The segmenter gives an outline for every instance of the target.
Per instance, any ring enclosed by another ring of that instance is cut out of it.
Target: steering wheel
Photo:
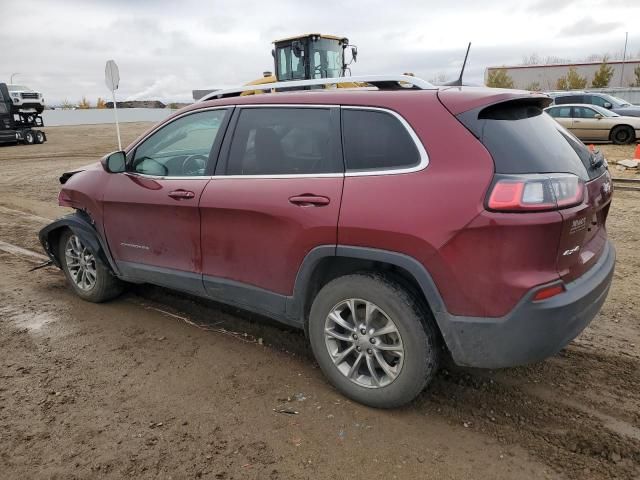
[[[190,176],[199,176],[204,175],[205,170],[208,159],[208,156],[200,154],[193,155],[187,156],[184,160],[182,164],[182,171],[183,175]]]

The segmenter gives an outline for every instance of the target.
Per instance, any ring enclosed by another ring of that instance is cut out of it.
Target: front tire
[[[70,286],[78,296],[87,301],[98,303],[113,299],[122,293],[123,285],[121,281],[112,275],[111,271],[85,246],[81,239],[70,230],[66,230],[60,237],[58,253],[62,269]]]
[[[354,274],[335,279],[322,288],[313,302],[309,320],[309,336],[312,349],[321,369],[333,385],[346,396],[358,402],[377,408],[394,408],[412,401],[432,379],[436,372],[440,361],[440,351],[435,324],[430,314],[423,309],[415,297],[394,280],[375,274]]]
[[[610,137],[613,143],[618,145],[622,145],[631,143],[635,142],[635,134],[634,130],[630,127],[626,126],[616,126],[611,132]]]

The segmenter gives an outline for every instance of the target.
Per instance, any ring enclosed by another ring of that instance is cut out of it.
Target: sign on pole
[[[117,112],[117,104],[116,99],[115,92],[118,88],[120,79],[119,74],[119,70],[117,65],[114,60],[108,60],[105,67],[105,81],[106,85],[112,93],[113,102],[114,106],[114,112],[117,131],[118,143],[119,150],[122,150],[121,140]]]

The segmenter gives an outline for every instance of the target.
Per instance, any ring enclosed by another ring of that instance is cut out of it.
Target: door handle
[[[303,207],[320,206],[324,206],[329,204],[330,200],[328,197],[308,194],[302,194],[304,195],[293,196],[289,198],[289,202],[295,205]]]
[[[195,197],[195,193],[193,191],[189,191],[181,189],[176,190],[172,191],[167,195],[170,197],[176,199],[191,199]]]

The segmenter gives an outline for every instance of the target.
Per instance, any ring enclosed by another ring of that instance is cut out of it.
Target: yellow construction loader
[[[357,60],[357,47],[349,44],[348,38],[316,33],[311,33],[274,41],[274,48],[272,52],[274,60],[274,72],[264,72],[263,77],[246,84],[249,85],[258,85],[277,82],[314,79],[343,77],[350,73],[349,65]],[[353,88],[360,85],[347,81],[336,86],[340,88]],[[242,92],[242,95],[265,93],[260,90]],[[346,50],[350,50],[350,57],[347,61]]]

